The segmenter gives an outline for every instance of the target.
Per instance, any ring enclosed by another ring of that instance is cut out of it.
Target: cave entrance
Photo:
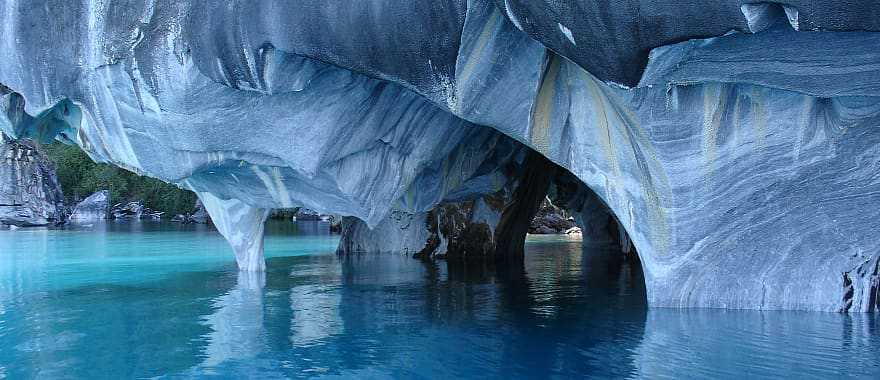
[[[647,305],[644,274],[638,253],[626,230],[605,202],[590,188],[568,170],[557,166],[554,177],[547,190],[546,195],[537,214],[533,218],[524,254],[524,269],[531,276],[537,276],[544,271],[537,263],[546,263],[563,267],[560,263],[570,263],[578,266],[571,273],[579,273],[582,284],[580,291],[586,302],[593,304],[604,304],[638,310],[645,309]],[[554,245],[544,243],[571,240],[570,247],[558,252]],[[557,258],[552,255],[571,255],[567,258]]]
[[[508,174],[513,180],[506,190],[465,205],[460,203],[440,205],[429,216],[429,227],[438,225],[437,240],[428,244],[428,250],[435,251],[438,245],[444,244],[446,264],[452,278],[459,277],[466,280],[482,277],[489,277],[528,287],[531,279],[538,277],[565,278],[573,273],[582,273],[583,293],[626,295],[618,301],[642,305],[646,303],[644,275],[637,251],[625,229],[611,210],[598,195],[571,172],[549,161],[537,152],[527,148],[526,156],[515,169],[508,170]],[[475,216],[487,204],[500,212],[493,233],[488,223],[483,223]],[[565,268],[563,273],[548,274],[560,268]]]

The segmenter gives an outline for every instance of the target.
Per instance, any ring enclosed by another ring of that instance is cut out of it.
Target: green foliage
[[[110,191],[111,203],[116,203],[137,200],[143,200],[145,206],[154,210],[163,211],[171,215],[191,212],[196,198],[195,194],[191,192],[149,177],[140,176],[134,173],[106,164],[96,164],[80,148],[57,143],[42,146],[44,150],[56,166],[57,175],[63,191],[69,202],[74,202],[80,200],[97,191],[106,189]]]

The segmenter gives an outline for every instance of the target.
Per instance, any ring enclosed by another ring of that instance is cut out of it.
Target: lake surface
[[[272,222],[266,242],[268,271],[264,275],[238,273],[230,249],[216,232],[204,226],[151,223],[111,223],[73,229],[0,231],[0,378],[279,378],[302,377],[345,378],[579,378],[587,377],[712,378],[880,378],[880,318],[876,315],[848,315],[829,313],[647,309],[639,263],[625,260],[612,247],[590,246],[562,237],[529,238],[524,268],[489,268],[479,265],[447,265],[444,261],[427,263],[398,255],[376,254],[342,258],[334,254],[338,237],[327,234],[327,224]]]

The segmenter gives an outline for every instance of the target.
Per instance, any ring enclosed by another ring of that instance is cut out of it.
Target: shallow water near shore
[[[334,253],[338,240],[321,222],[271,222],[266,240],[267,272],[261,275],[236,271],[230,250],[218,233],[204,226],[163,223],[110,223],[61,229],[27,229],[0,232],[0,378],[132,378],[155,377],[278,378],[301,377],[356,378],[471,378],[672,377],[676,378],[809,377],[880,378],[880,318],[876,315],[797,312],[647,309],[644,285],[638,261],[625,260],[613,247],[585,244],[567,237],[530,237],[523,268],[503,268],[421,261],[400,255],[374,253],[341,258]]]

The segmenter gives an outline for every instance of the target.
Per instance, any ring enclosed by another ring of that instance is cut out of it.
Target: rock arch
[[[229,205],[211,211],[221,218],[232,209],[259,216],[259,209],[299,206],[355,217],[378,229],[393,210],[423,212],[457,193],[486,194],[499,185],[482,164],[501,161],[509,152],[499,133],[532,149],[576,176],[604,201],[627,230],[644,263],[649,303],[654,306],[869,311],[877,308],[877,272],[880,180],[875,176],[880,136],[879,26],[870,0],[840,6],[833,2],[785,1],[798,12],[798,31],[788,23],[752,30],[738,2],[709,2],[684,5],[670,1],[605,9],[597,2],[448,1],[382,2],[345,10],[367,12],[371,17],[328,17],[324,1],[305,0],[291,8],[268,1],[252,7],[196,1],[116,2],[10,1],[0,12],[0,48],[9,53],[0,58],[0,129],[11,136],[59,137],[82,146],[91,157],[207,194]],[[256,223],[234,225],[226,237],[258,230]],[[572,17],[589,12],[595,19]]]

